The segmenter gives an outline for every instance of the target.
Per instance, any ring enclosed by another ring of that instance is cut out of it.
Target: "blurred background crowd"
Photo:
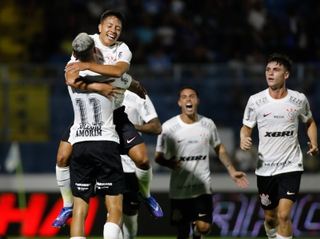
[[[201,102],[198,112],[213,119],[219,128],[225,144],[241,170],[254,171],[257,149],[245,152],[238,149],[238,136],[242,121],[243,110],[250,95],[267,87],[264,78],[264,69],[267,57],[274,52],[282,52],[290,56],[294,64],[288,87],[305,93],[309,99],[315,119],[320,129],[320,113],[316,107],[320,102],[320,27],[320,0],[314,0],[162,0],[56,0],[52,1],[34,0],[0,0],[0,112],[4,116],[0,121],[0,172],[5,172],[3,166],[11,141],[19,141],[25,171],[30,173],[55,172],[56,152],[62,134],[71,121],[73,116],[70,100],[63,79],[63,70],[70,57],[72,40],[79,32],[97,33],[101,14],[108,9],[114,9],[122,12],[126,18],[120,40],[126,42],[133,54],[129,73],[142,82],[154,104],[162,122],[179,113],[181,109],[176,105],[178,89],[183,85],[190,84],[199,89]],[[320,165],[317,159],[310,158],[306,155],[306,171],[319,173]],[[146,141],[150,147],[150,158],[152,155],[156,138],[145,136]],[[305,153],[307,145],[306,134],[301,132],[301,144]],[[224,170],[223,166],[218,162],[212,166],[214,171]]]
[[[0,0],[0,24],[1,28],[0,43],[0,62],[47,62],[51,63],[66,62],[70,55],[70,41],[80,32],[85,31],[91,34],[96,33],[101,14],[106,10],[111,8],[123,12],[127,19],[120,39],[128,44],[133,53],[132,63],[143,63],[154,67],[160,63],[169,68],[174,63],[205,63],[256,64],[260,62],[265,62],[265,57],[271,52],[279,50],[289,52],[294,62],[320,63],[320,1],[316,0],[204,0],[200,1],[186,0],[59,0],[52,1],[30,0]]]

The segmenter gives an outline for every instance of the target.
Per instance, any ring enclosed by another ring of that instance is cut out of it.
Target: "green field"
[[[175,237],[156,237],[151,236],[147,237],[139,237],[139,236],[135,239],[175,239]],[[240,237],[204,237],[204,239],[233,239],[240,238]],[[28,239],[30,238],[22,237],[12,237],[8,236],[7,239]],[[51,237],[34,237],[31,239],[48,239]],[[87,237],[87,239],[101,239],[102,237],[102,236],[100,237]],[[53,237],[56,239],[67,239],[70,237]],[[242,239],[251,239],[254,237],[245,237],[247,238],[241,237]],[[312,237],[312,239],[320,239],[319,237]],[[267,237],[259,237],[262,239],[262,238],[264,239]]]

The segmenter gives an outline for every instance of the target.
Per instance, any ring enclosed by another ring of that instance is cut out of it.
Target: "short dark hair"
[[[292,63],[291,59],[286,55],[278,53],[274,53],[270,55],[268,59],[267,63],[273,62],[277,62],[279,65],[283,65],[289,73],[291,71]]]
[[[178,98],[180,98],[181,92],[186,89],[190,89],[194,91],[195,92],[197,97],[199,98],[199,93],[198,92],[194,87],[190,86],[185,86],[181,87],[178,93]]]
[[[91,59],[93,53],[94,45],[95,47],[94,41],[87,33],[83,32],[77,35],[73,41],[72,44],[73,51],[77,59],[78,59],[81,61],[87,61]]]
[[[107,18],[111,16],[114,16],[120,20],[123,25],[125,21],[126,20],[124,16],[121,12],[114,10],[110,9],[112,10],[108,10],[106,11],[101,15],[100,22],[101,23]]]

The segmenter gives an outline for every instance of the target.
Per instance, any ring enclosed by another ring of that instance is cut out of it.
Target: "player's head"
[[[276,53],[274,53],[268,58],[268,62],[266,68],[265,74],[267,82],[270,88],[270,89],[274,90],[282,88],[285,88],[285,84],[290,75],[291,66],[292,62],[288,56]]]
[[[275,53],[274,53],[270,55],[268,59],[267,64],[271,62],[275,62],[280,65],[281,65],[290,73],[292,65],[292,63],[291,59],[287,56],[283,54]]]
[[[109,17],[114,17],[118,18],[121,22],[123,25],[125,21],[125,18],[123,14],[122,13],[111,9],[112,10],[108,10],[103,13],[100,18],[100,24],[102,24],[106,18],[107,19]]]
[[[75,38],[72,43],[73,55],[78,59],[81,61],[86,62],[84,61],[89,61],[92,59],[93,51],[94,53],[94,48],[95,46],[94,41],[88,34],[83,32],[83,33],[78,34]]]
[[[181,92],[186,89],[189,89],[194,91],[198,99],[199,97],[199,93],[198,92],[194,87],[190,86],[184,86],[182,87],[181,87],[178,93],[178,98],[182,97],[181,96]]]
[[[99,38],[102,44],[106,46],[110,46],[114,44],[118,39],[120,36],[122,30],[122,26],[125,21],[125,19],[124,15],[120,12],[113,10],[107,10],[102,14],[100,19],[100,23],[98,27],[100,34]]]
[[[179,90],[178,97],[179,97],[178,104],[181,108],[182,112],[182,114],[189,116],[194,115],[197,113],[197,106],[199,105],[200,101],[198,95],[198,91],[194,88],[190,86],[184,86]]]

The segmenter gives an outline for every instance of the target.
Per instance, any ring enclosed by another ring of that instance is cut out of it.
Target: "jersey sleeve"
[[[301,93],[303,101],[303,103],[300,115],[301,117],[302,122],[305,123],[312,117],[312,113],[310,109],[310,105],[308,100],[306,96],[302,93]]]
[[[142,107],[139,108],[139,114],[143,120],[143,121],[147,123],[148,122],[153,119],[158,117],[157,113],[154,106],[152,102],[148,96],[149,95],[146,95],[146,99],[142,101],[144,102],[143,103]]]
[[[249,99],[245,108],[243,119],[243,125],[245,125],[251,128],[252,128],[256,125],[257,121],[256,109],[252,95]]]
[[[122,42],[119,47],[118,52],[118,58],[117,62],[125,62],[129,64],[130,64],[132,58],[132,54],[129,48],[126,44]]]
[[[217,128],[214,122],[211,119],[212,125],[212,132],[210,142],[211,147],[214,148],[218,146],[220,144],[221,144],[220,136],[219,136]]]
[[[164,154],[165,158],[170,158],[173,156],[170,149],[170,141],[171,141],[170,137],[170,133],[168,128],[165,123],[164,125],[163,123],[162,132],[160,135],[158,135],[156,147],[156,152],[160,152]],[[171,142],[171,146],[173,146],[172,144]]]

